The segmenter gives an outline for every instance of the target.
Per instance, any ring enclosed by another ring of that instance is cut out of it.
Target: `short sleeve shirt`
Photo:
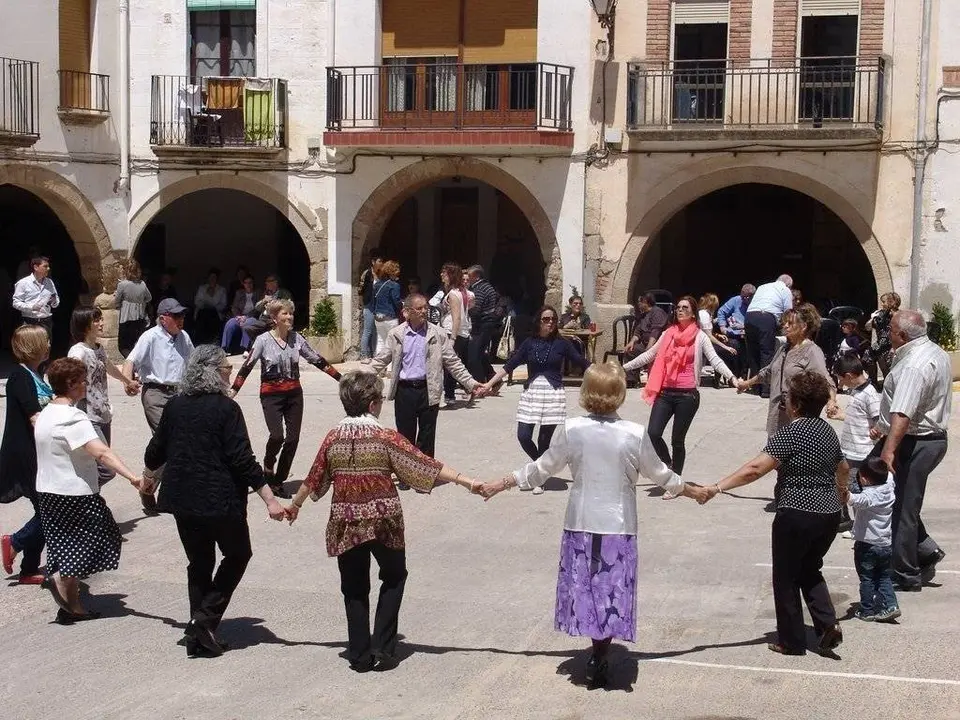
[[[87,379],[86,398],[77,404],[80,409],[85,410],[92,421],[99,424],[109,424],[112,419],[112,409],[109,401],[106,368],[109,361],[103,346],[99,344],[94,348],[82,342],[76,344],[69,349],[68,356],[83,361],[87,369]]]
[[[778,478],[777,509],[789,508],[814,513],[834,513],[842,510],[836,487],[836,469],[843,459],[839,441],[833,428],[821,418],[802,417],[793,421],[779,430],[768,441],[763,451],[780,462]]]
[[[35,430],[38,464],[36,488],[38,492],[72,496],[95,494],[99,492],[98,471],[96,461],[82,446],[99,437],[86,413],[73,406],[51,403],[38,415]]]

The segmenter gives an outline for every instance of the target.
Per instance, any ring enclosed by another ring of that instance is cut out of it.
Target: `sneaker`
[[[876,622],[893,623],[897,618],[901,617],[902,613],[899,607],[894,606],[886,609],[877,614],[875,617]]]
[[[854,539],[854,534],[850,531],[848,530],[841,533],[841,537],[845,539]]]
[[[538,486],[534,488],[533,487],[532,494],[535,495],[541,495],[545,492],[542,486]]]
[[[861,610],[857,610],[854,614],[854,617],[862,621],[870,622],[874,622],[878,619],[877,615],[873,613]]]
[[[249,356],[249,351],[244,351],[242,354],[242,356],[243,360],[247,360]]]

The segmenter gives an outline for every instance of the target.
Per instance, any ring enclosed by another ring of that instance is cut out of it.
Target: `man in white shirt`
[[[128,384],[133,383],[135,371],[142,385],[141,399],[146,419],[152,433],[156,432],[164,409],[169,399],[176,395],[185,365],[194,347],[189,335],[183,330],[186,308],[173,298],[165,298],[159,302],[157,324],[142,334],[123,365],[122,373]],[[151,514],[156,512],[156,503],[153,491],[160,482],[163,468],[153,472],[144,470],[145,485],[141,487],[141,499],[144,510]]]
[[[60,299],[53,281],[48,277],[50,269],[49,259],[43,255],[31,258],[30,264],[32,273],[18,281],[15,285],[12,302],[14,309],[20,312],[24,324],[41,325],[46,329],[48,336],[52,337],[52,311],[59,306]]]
[[[747,349],[747,358],[751,377],[755,375],[772,361],[775,350],[780,318],[785,311],[793,308],[793,297],[791,291],[793,283],[792,277],[784,273],[776,281],[760,285],[756,290],[745,315],[744,332]],[[770,391],[768,383],[762,383],[760,393],[761,397],[769,399]]]
[[[893,512],[893,559],[894,579],[898,590],[906,592],[918,591],[935,576],[936,566],[946,554],[928,533],[920,516],[928,478],[944,458],[947,451],[947,430],[952,407],[952,373],[949,355],[926,336],[926,322],[918,311],[905,310],[894,313],[890,327],[890,338],[893,349],[893,361],[882,390],[879,419],[870,436],[879,441],[870,455],[880,457],[895,475],[896,497]]]

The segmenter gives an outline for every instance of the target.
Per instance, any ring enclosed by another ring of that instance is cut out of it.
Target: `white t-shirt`
[[[92,421],[101,424],[109,424],[112,419],[112,409],[109,401],[106,368],[109,360],[102,345],[98,344],[96,348],[92,348],[85,343],[81,342],[72,346],[68,353],[68,357],[83,361],[87,369],[87,397],[76,405],[81,409],[85,410]]]
[[[698,312],[698,322],[700,329],[707,333],[708,335],[712,335],[713,331],[713,321],[708,310],[704,309],[700,309]]]
[[[850,391],[851,400],[845,409],[845,418],[840,437],[841,450],[846,460],[862,461],[870,454],[874,447],[875,443],[869,436],[870,429],[876,422],[880,413],[881,396],[871,383],[867,382],[863,385]]]
[[[36,486],[38,492],[72,496],[95,494],[99,492],[98,468],[95,459],[83,449],[84,444],[100,438],[86,413],[73,406],[51,403],[39,413],[35,428],[35,435],[38,463]]]

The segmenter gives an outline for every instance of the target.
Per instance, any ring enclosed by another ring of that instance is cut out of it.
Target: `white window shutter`
[[[801,0],[801,6],[800,8],[801,16],[840,16],[859,15],[860,9],[860,0]]]
[[[729,23],[729,0],[673,0],[673,24],[702,24]]]

